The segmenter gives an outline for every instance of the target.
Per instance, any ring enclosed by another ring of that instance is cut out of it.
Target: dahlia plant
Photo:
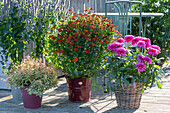
[[[135,37],[132,35],[128,35],[123,38],[125,39],[121,38],[118,39],[114,42],[109,44],[108,47],[108,53],[106,56],[107,60],[104,64],[104,67],[108,70],[107,74],[106,74],[109,79],[109,84],[114,85],[110,82],[114,80],[114,81],[117,85],[124,84],[128,84],[126,85],[137,83],[142,83],[144,87],[145,88],[154,86],[153,85],[156,81],[158,88],[162,88],[162,84],[160,82],[162,75],[164,74],[160,67],[155,63],[159,60],[154,57],[159,54],[161,50],[159,46],[155,45],[151,45],[150,40],[149,38],[139,37]]]
[[[113,23],[109,20],[101,16],[94,14],[92,14],[93,9],[89,9],[91,10],[85,10],[85,13],[75,13],[74,11],[70,10],[69,11],[73,14],[69,16],[66,16],[60,15],[61,19],[59,27],[54,26],[54,27],[50,29],[53,31],[45,33],[49,36],[47,39],[48,45],[48,50],[45,50],[48,56],[47,59],[50,63],[51,66],[52,64],[55,68],[60,69],[65,73],[66,77],[73,78],[88,78],[96,75],[97,72],[100,67],[103,60],[103,55],[106,51],[108,45],[111,41],[112,40],[119,35],[117,28],[114,23]]]

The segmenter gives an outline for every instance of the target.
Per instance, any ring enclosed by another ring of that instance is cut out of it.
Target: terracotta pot
[[[91,94],[91,78],[79,79],[73,79],[67,78],[67,82],[68,92],[69,100],[73,102],[85,102],[89,101]]]
[[[29,95],[26,89],[27,88],[29,88],[29,86],[25,86],[24,88],[20,88],[23,101],[24,105],[24,108],[31,109],[36,109],[41,107],[42,97],[43,96],[39,97],[41,96],[37,96],[34,94]]]

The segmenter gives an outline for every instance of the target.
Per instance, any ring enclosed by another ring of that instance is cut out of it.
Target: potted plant
[[[57,77],[55,72],[53,68],[49,67],[47,67],[43,62],[42,64],[42,59],[35,59],[28,56],[26,60],[25,58],[20,64],[13,64],[11,69],[6,71],[5,73],[8,75],[7,83],[12,87],[16,87],[20,88],[23,101],[24,105],[25,108],[32,109],[40,108],[41,106],[42,96],[45,91],[57,85]]]
[[[103,58],[103,54],[104,54],[108,44],[117,34],[118,30],[116,28],[115,24],[110,21],[112,20],[109,20],[101,16],[95,14],[91,14],[91,13],[93,9],[92,8],[89,10],[85,10],[85,13],[75,13],[74,11],[70,10],[69,11],[73,14],[69,16],[66,16],[60,15],[61,19],[58,23],[60,23],[60,25],[52,28],[51,27],[52,31],[47,33],[49,37],[47,39],[48,44],[48,48],[46,51],[47,56],[47,60],[50,62],[49,64],[54,66],[55,68],[60,69],[65,73],[65,78],[66,76],[67,81],[69,100],[75,102],[85,102],[89,101],[91,89],[91,78],[95,76],[97,73],[101,65],[101,63],[104,59]]]
[[[109,79],[108,85],[108,89],[111,89],[115,92],[117,103],[119,107],[128,108],[137,108],[140,106],[140,102],[142,94],[144,89],[151,88],[156,81],[158,88],[162,89],[162,85],[160,82],[161,78],[164,73],[161,69],[156,63],[158,60],[155,56],[159,54],[160,52],[160,47],[156,45],[151,45],[150,40],[149,38],[140,37],[136,37],[136,38],[132,35],[128,35],[123,38],[121,38],[116,41],[115,42],[108,45],[108,50],[109,52],[106,57],[108,61],[104,63],[104,67],[109,71],[105,74]]]

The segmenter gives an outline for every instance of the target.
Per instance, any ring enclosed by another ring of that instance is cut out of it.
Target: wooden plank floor
[[[29,113],[38,113],[36,112],[45,113],[85,113],[135,113],[170,113],[170,64],[169,66],[166,70],[166,75],[163,79],[162,81],[163,85],[163,89],[162,90],[157,88],[156,86],[151,89],[146,90],[142,96],[141,105],[139,109],[124,109],[117,107],[117,106],[114,94],[112,97],[112,100],[110,94],[103,93],[102,91],[93,91],[92,89],[92,96],[89,102],[85,103],[73,103],[68,101],[68,97],[67,90],[66,81],[65,79],[61,79],[57,88],[54,88],[47,91],[45,93],[43,96],[42,107],[39,109],[34,110],[24,109],[23,104],[21,101],[13,101],[10,90],[4,91],[6,90],[0,90],[0,113]]]

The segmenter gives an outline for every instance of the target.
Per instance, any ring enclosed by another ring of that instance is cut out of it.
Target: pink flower
[[[144,41],[146,45],[146,47],[150,47],[151,43],[150,45],[150,39],[148,38],[143,38],[142,41]]]
[[[159,51],[157,49],[150,47],[149,47],[147,52],[148,54],[153,56],[158,55]]]
[[[108,45],[108,50],[112,52],[115,52],[117,48],[122,47],[123,47],[123,43],[115,42],[113,43]]]
[[[118,48],[116,50],[116,55],[121,55],[122,56],[126,55],[126,49],[122,47]]]
[[[140,63],[144,63],[145,62],[144,57],[145,56],[139,55],[137,59],[137,61],[142,62]]]
[[[150,55],[154,56],[158,54],[160,52],[156,49],[151,47],[149,47],[147,53]]]
[[[137,44],[141,39],[142,41],[142,37],[137,37],[133,39],[132,40],[132,45],[133,45]]]
[[[119,40],[118,38],[116,42],[123,43],[124,39],[123,38],[119,38]]]
[[[149,64],[151,64],[152,60],[150,57],[145,56],[143,59],[145,60],[143,61],[145,61]]]
[[[159,52],[161,50],[159,46],[155,45],[151,45],[150,47],[158,50]]]
[[[146,65],[144,63],[138,62],[137,61],[136,66],[137,70],[142,72],[145,71],[146,67]]]
[[[132,35],[127,35],[124,37],[124,41],[128,43],[129,42],[131,42],[134,38],[134,36]]]
[[[144,41],[140,41],[137,43],[137,47],[140,48],[145,48],[146,46],[146,45]]]

